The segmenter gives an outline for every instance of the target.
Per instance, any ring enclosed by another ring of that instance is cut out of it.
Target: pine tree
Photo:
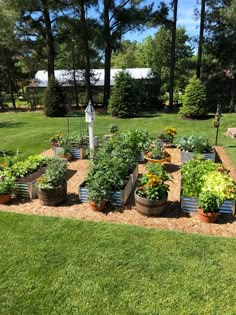
[[[65,97],[62,88],[56,80],[52,77],[53,78],[49,78],[48,85],[48,86],[45,91],[44,98],[44,112],[46,116],[53,117],[62,117],[64,116],[66,112],[65,103]]]

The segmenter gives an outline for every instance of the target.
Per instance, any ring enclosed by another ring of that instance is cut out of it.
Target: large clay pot
[[[159,200],[157,201],[153,201],[149,199],[138,196],[135,190],[135,202],[136,210],[141,214],[148,216],[158,216],[163,212],[164,212],[167,202],[167,197]]]
[[[95,202],[91,201],[90,202],[90,206],[93,211],[101,211],[105,208],[107,200],[106,202],[106,200],[102,200],[102,201],[98,206]]]
[[[198,209],[199,217],[200,221],[206,223],[215,223],[219,215],[219,212],[209,213],[205,213],[200,209]]]
[[[0,195],[0,204],[4,204],[11,200],[11,194],[3,194],[5,195]]]
[[[38,188],[38,196],[41,204],[47,206],[54,206],[66,201],[67,197],[67,184],[64,184],[64,185],[49,189],[44,189]]]

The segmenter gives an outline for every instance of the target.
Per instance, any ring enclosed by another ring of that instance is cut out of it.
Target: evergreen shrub
[[[206,101],[206,89],[199,79],[192,78],[189,82],[190,83],[186,86],[185,93],[183,99],[183,105],[180,110],[179,113],[182,117],[193,118],[200,118],[207,114]]]
[[[132,117],[136,115],[136,95],[135,91],[136,91],[133,81],[133,80],[129,73],[122,71],[117,74],[115,78],[115,86],[113,87],[111,97],[109,101],[108,112],[113,116],[114,116],[122,118],[127,118]]]
[[[61,86],[59,84],[55,78],[49,78],[48,85],[48,86],[45,91],[44,98],[44,112],[46,116],[53,117],[61,117],[65,116],[66,112],[65,101],[65,96]]]

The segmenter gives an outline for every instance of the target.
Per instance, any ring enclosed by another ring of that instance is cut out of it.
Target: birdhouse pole
[[[89,103],[85,110],[85,120],[88,124],[89,134],[89,145],[90,151],[94,150],[94,143],[93,126],[93,122],[94,122],[96,117],[95,116],[95,112],[94,108],[91,103],[91,101],[89,101]],[[91,155],[91,152],[90,153]]]

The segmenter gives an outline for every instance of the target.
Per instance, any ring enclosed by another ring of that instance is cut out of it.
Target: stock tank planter
[[[17,179],[14,192],[16,196],[26,198],[32,199],[37,198],[37,179],[41,177],[45,172],[46,171],[46,167],[42,167],[34,172],[23,177]]]
[[[159,200],[157,201],[153,201],[149,199],[138,196],[135,190],[135,202],[136,210],[141,214],[147,216],[157,216],[161,215],[164,211],[166,207],[167,203],[167,197]]]
[[[73,158],[76,159],[85,159],[86,151],[88,148],[88,146],[85,146],[81,147],[72,147],[70,150],[70,152]]]
[[[187,197],[181,196],[181,208],[183,212],[197,212],[199,207],[198,204],[198,199],[194,197]],[[231,214],[235,215],[235,200],[225,200],[223,204],[220,206],[219,211],[222,214]]]
[[[193,152],[185,151],[181,151],[181,159],[182,163],[184,163],[188,162],[188,161],[193,159]],[[211,152],[207,152],[207,153],[205,152],[201,153],[203,157],[204,160],[210,160],[215,161],[215,152],[213,151]]]
[[[11,194],[3,194],[5,195],[0,195],[0,204],[4,204],[10,201],[11,199]]]
[[[219,212],[208,213],[204,213],[201,209],[198,208],[198,212],[200,221],[204,223],[215,223],[219,215]]]
[[[114,191],[113,190],[111,204],[117,206],[124,206],[127,201],[133,188],[138,176],[138,168],[136,165],[136,167],[132,174],[129,175],[129,178],[125,185],[123,189]],[[79,185],[78,189],[79,197],[81,202],[84,203],[89,201],[89,189],[86,185],[84,181]]]
[[[67,197],[67,184],[65,183],[64,185],[53,188],[38,188],[38,197],[40,201],[41,204],[45,206],[54,206],[66,201]]]

